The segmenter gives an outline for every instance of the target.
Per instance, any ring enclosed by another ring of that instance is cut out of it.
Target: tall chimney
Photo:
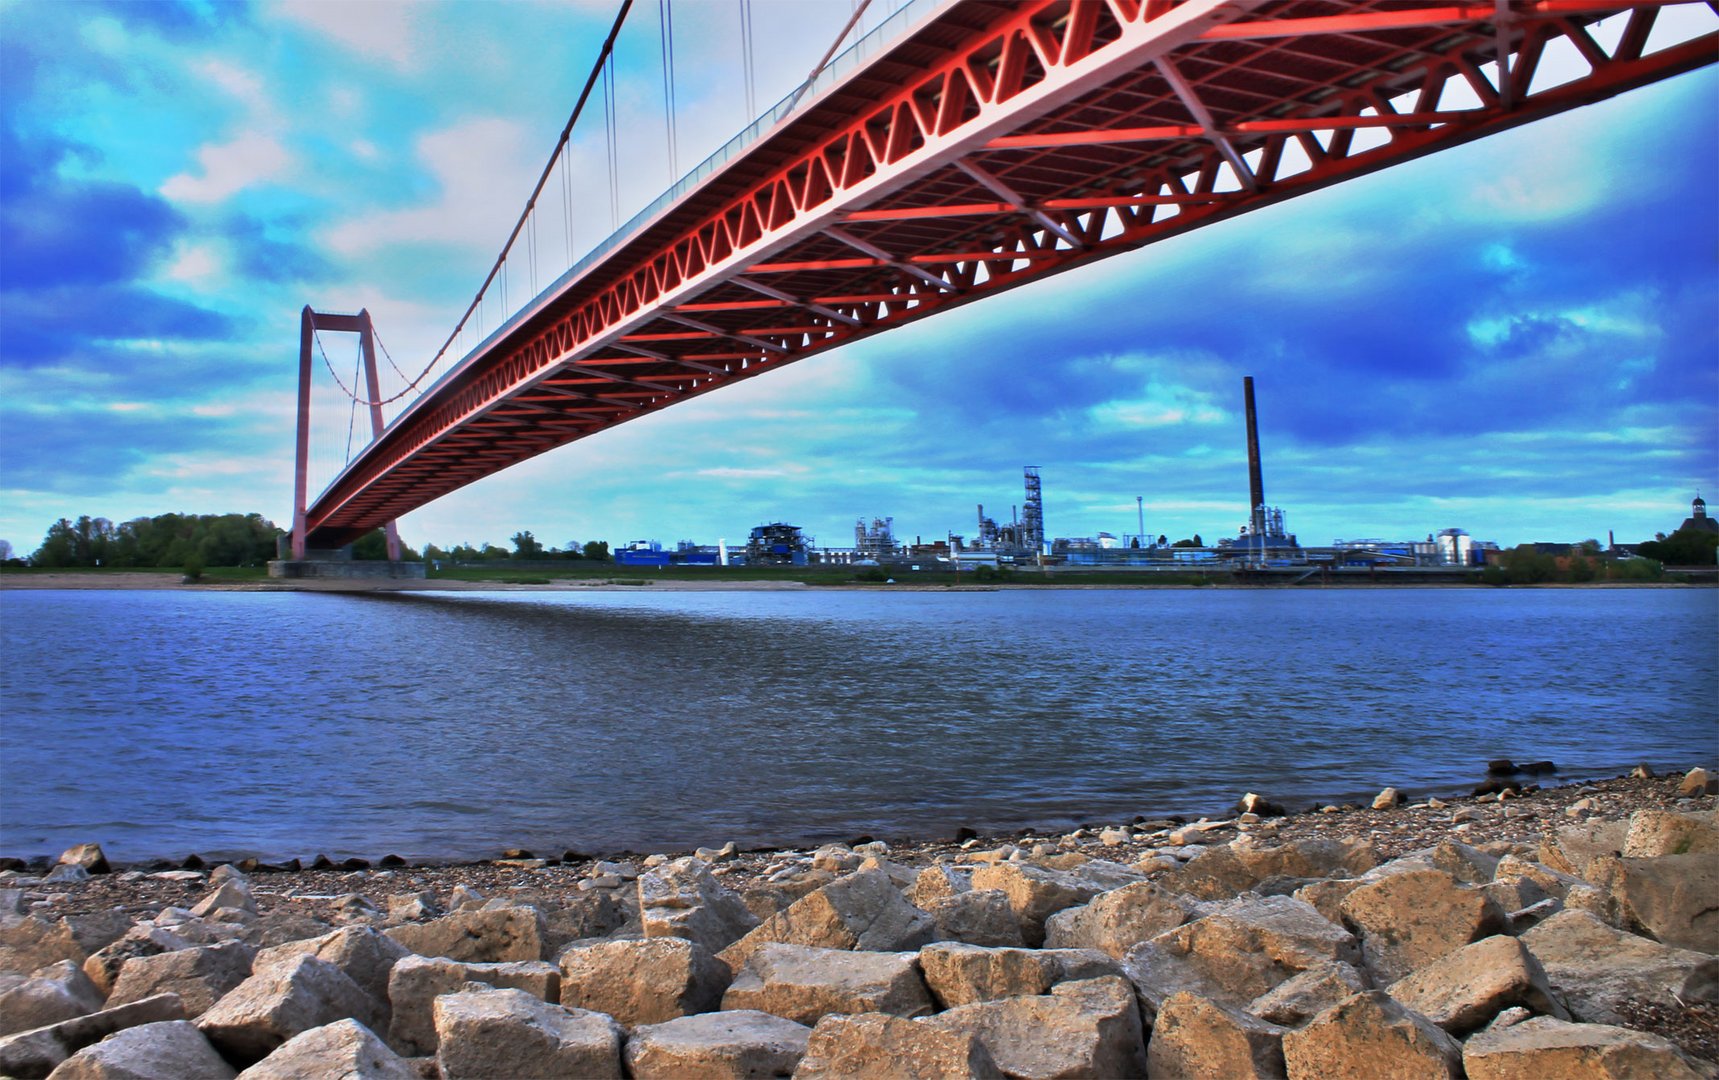
[[[1244,379],[1244,387],[1250,490],[1250,520],[1251,532],[1257,536],[1265,532],[1263,486],[1257,424],[1253,377],[1247,375]]]

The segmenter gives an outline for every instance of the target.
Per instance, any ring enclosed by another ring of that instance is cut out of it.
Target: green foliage
[[[1557,561],[1551,556],[1540,552],[1530,545],[1521,545],[1501,553],[1500,561],[1512,584],[1533,584],[1553,581],[1558,575]]]
[[[1653,581],[1661,579],[1663,575],[1663,566],[1658,562],[1648,558],[1635,557],[1612,564],[1612,576],[1629,581]]]
[[[1568,567],[1565,573],[1566,580],[1575,583],[1582,583],[1594,580],[1596,576],[1595,565],[1584,555],[1576,554],[1569,559]]]
[[[1500,565],[1488,564],[1482,570],[1480,574],[1480,581],[1484,584],[1496,587],[1501,587],[1510,583],[1509,574]]]
[[[610,561],[610,553],[608,541],[588,541],[583,546],[582,550],[584,558],[595,561],[604,562]]]
[[[361,537],[352,544],[352,556],[353,560],[380,561],[388,559],[386,534],[383,529],[375,529]],[[420,554],[402,542],[401,547],[401,561],[421,561]]]
[[[202,578],[205,566],[202,556],[193,553],[185,559],[182,567],[185,581],[197,581]]]
[[[854,580],[867,583],[885,583],[890,577],[880,567],[873,567],[854,573]]]
[[[1665,565],[1680,566],[1700,566],[1709,567],[1715,565],[1716,553],[1719,549],[1719,534],[1691,528],[1681,529],[1662,540],[1645,542],[1637,547],[1641,555]]]
[[[531,531],[522,531],[515,534],[511,539],[515,549],[513,557],[519,559],[532,559],[540,557],[543,553],[543,545],[535,539]]]
[[[1171,546],[1177,548],[1202,548],[1205,546],[1203,540],[1199,534],[1195,534],[1192,538],[1188,538],[1175,541]]]
[[[195,556],[207,566],[259,566],[273,558],[281,530],[256,513],[251,514],[199,515],[167,514],[131,520],[117,526],[105,518],[82,516],[75,522],[62,518],[49,527],[43,542],[30,559],[33,566],[49,568],[80,567],[179,567]]]

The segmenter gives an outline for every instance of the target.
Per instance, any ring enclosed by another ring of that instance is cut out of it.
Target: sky
[[[1709,68],[1267,209],[820,355],[561,448],[429,504],[399,523],[408,544],[501,543],[522,529],[551,547],[584,540],[737,541],[762,521],[793,521],[826,546],[851,545],[854,519],[893,516],[898,538],[973,535],[975,503],[1002,521],[1021,500],[1021,466],[1040,466],[1049,535],[1133,534],[1140,497],[1148,536],[1233,535],[1248,513],[1241,377],[1256,378],[1267,496],[1306,545],[1366,537],[1412,539],[1452,526],[1492,541],[1642,539],[1677,527],[1697,490],[1719,497],[1719,74]],[[429,361],[477,290],[548,156],[613,16],[614,3],[59,2],[0,0],[0,537],[27,554],[58,517],[250,512],[290,524],[299,309],[372,312],[389,360],[413,375]],[[676,161],[683,172],[745,125],[747,96],[736,2],[684,0],[673,6]],[[658,4],[636,3],[616,56],[620,221],[670,184]],[[756,102],[764,107],[791,91],[849,16],[849,0],[754,0]],[[607,233],[613,220],[600,109],[575,132],[567,190],[575,210],[535,237],[541,284]],[[367,429],[322,370],[314,405],[313,490],[327,482]],[[328,365],[350,383],[355,343],[326,337]]]

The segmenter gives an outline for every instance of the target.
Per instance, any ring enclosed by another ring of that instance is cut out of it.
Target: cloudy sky
[[[1003,519],[1020,499],[1020,466],[1041,466],[1050,534],[1132,533],[1141,495],[1150,534],[1231,534],[1247,513],[1240,377],[1257,378],[1268,497],[1306,544],[1366,536],[1413,537],[1454,525],[1508,545],[1530,539],[1642,538],[1677,525],[1697,488],[1719,496],[1718,76],[1709,69],[1217,226],[797,364],[553,452],[427,506],[401,522],[408,543],[500,542],[524,528],[543,541],[738,538],[762,520],[792,520],[829,545],[849,544],[855,517],[894,515],[898,536],[971,534],[974,503]],[[432,356],[481,281],[553,144],[615,9],[612,3],[203,3],[0,0],[0,535],[27,553],[58,516],[246,511],[289,522],[298,309],[371,310],[390,358],[413,374]],[[674,7],[677,162],[687,168],[744,125],[747,97],[735,0],[683,0]],[[622,220],[668,186],[657,4],[637,3],[618,55]],[[768,105],[792,88],[847,17],[849,0],[755,0],[757,102]],[[578,212],[537,238],[544,281],[608,231],[612,217],[599,104],[576,139],[571,194]],[[328,480],[345,452],[351,417],[325,371],[317,396],[316,483]],[[327,337],[329,364],[351,379],[353,344]]]

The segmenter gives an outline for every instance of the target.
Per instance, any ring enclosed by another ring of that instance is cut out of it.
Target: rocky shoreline
[[[1719,836],[1711,779],[1699,768],[1682,777],[1635,776],[1549,789],[1521,785],[1466,798],[1408,803],[1389,788],[1369,807],[1326,807],[1283,817],[1257,796],[1221,819],[1138,821],[1050,834],[743,852],[728,847],[634,858],[548,858],[523,850],[480,864],[267,869],[257,866],[111,870],[94,844],[68,850],[54,871],[0,870],[0,1074],[23,1076],[361,1076],[845,1076],[1369,1076],[1409,1068],[1447,1076],[1719,1076]]]

